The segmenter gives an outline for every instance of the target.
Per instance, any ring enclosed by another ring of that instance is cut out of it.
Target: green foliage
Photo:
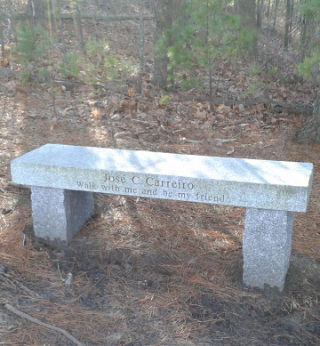
[[[280,83],[285,84],[288,82],[288,79],[284,76],[280,74],[278,78]]]
[[[168,103],[169,101],[169,97],[170,96],[166,95],[160,98],[162,99],[159,100],[159,104],[162,105],[164,105]]]
[[[171,29],[164,32],[160,41],[156,49],[161,50],[168,44],[169,71],[185,71],[192,76],[191,78],[180,80],[176,78],[176,82],[180,82],[183,88],[192,87],[192,81],[198,84],[199,78],[195,77],[193,71],[197,68],[205,69],[209,73],[214,72],[216,58],[229,58],[236,57],[243,54],[247,54],[254,46],[257,39],[257,34],[251,30],[242,27],[239,16],[232,15],[228,14],[228,7],[232,5],[231,1],[227,0],[191,0],[187,2],[183,0],[179,19],[174,22]]]
[[[50,38],[47,32],[45,32],[39,24],[33,27],[31,25],[23,23],[18,24],[17,37],[17,44],[15,50],[18,58],[18,62],[24,64],[42,58],[47,55],[48,51],[50,47]]]
[[[40,83],[50,83],[50,75],[49,71],[45,68],[41,68],[40,70],[39,68],[38,75],[38,79]]]
[[[28,85],[28,84],[31,80],[31,75],[29,70],[28,69],[24,69],[21,74],[20,77],[20,82],[22,86],[24,86]]]
[[[117,70],[122,73],[127,75],[131,75],[139,73],[138,72],[138,65],[135,65],[130,62],[131,61],[121,60],[117,65]]]
[[[303,16],[304,16],[310,19],[311,18],[319,18],[320,2],[320,0],[308,0],[308,1],[301,5],[300,8]]]
[[[74,77],[80,74],[80,69],[78,55],[74,52],[70,52],[64,56],[62,63],[61,68],[62,73],[67,77]]]
[[[36,49],[36,41],[35,34],[30,25],[22,23],[18,26],[17,35],[17,42],[16,47],[14,51],[17,55],[19,64],[20,63],[25,63],[30,61],[34,58]]]
[[[93,83],[97,82],[97,74],[98,76],[97,70],[94,64],[90,63],[87,63],[86,65],[86,69],[87,83],[90,84],[95,84]]]
[[[259,81],[255,81],[255,82],[249,84],[248,88],[246,93],[248,94],[246,95],[251,95],[255,94],[256,91],[262,86],[260,82]]]
[[[104,61],[104,65],[106,69],[106,74],[109,79],[113,79],[116,78],[117,74],[116,66],[117,62],[117,59],[111,55],[109,55],[105,57]]]
[[[85,45],[85,49],[88,54],[84,56],[78,52],[72,51],[65,54],[58,60],[53,43],[53,33],[49,34],[45,24],[42,20],[37,24],[31,25],[23,22],[18,25],[17,32],[17,43],[14,52],[16,56],[16,61],[22,66],[22,72],[20,76],[21,83],[25,85],[37,79],[40,83],[50,83],[51,77],[52,65],[60,71],[65,77],[70,78],[79,77],[84,78],[86,83],[91,84],[99,82],[103,82],[121,76],[136,74],[138,70],[138,66],[134,64],[128,59],[113,56],[109,51],[108,43],[104,40],[98,40],[94,38],[89,38]],[[54,55],[55,62],[53,65],[50,54]]]
[[[120,60],[115,57],[112,55],[106,55],[104,59],[104,65],[106,69],[106,72],[107,78],[112,79],[117,77],[118,73],[124,74],[125,75],[129,75],[136,74],[138,70],[138,65],[134,65],[129,61],[124,60]]]
[[[104,52],[108,51],[109,47],[106,41],[102,40],[97,40],[93,38],[89,38],[87,42],[85,47],[87,52],[89,56],[93,56],[104,53]]]
[[[238,39],[235,45],[238,51],[244,54],[252,51],[256,41],[257,41],[258,37],[257,32],[252,30],[249,30],[248,28],[244,28],[240,31]]]
[[[42,60],[48,57],[48,55],[51,43],[48,33],[39,25],[32,26],[26,23],[19,23],[17,30],[17,43],[15,49],[12,51],[15,53],[18,63],[22,65],[23,69],[20,79],[21,85],[26,85],[36,77],[40,83],[47,82],[51,79],[50,78],[48,71],[42,67]]]
[[[249,73],[251,76],[255,76],[259,74],[261,71],[261,67],[257,65],[251,65],[249,69]]]
[[[316,81],[320,82],[320,43],[317,39],[311,46],[311,52],[310,56],[306,57],[302,63],[298,64],[297,68],[300,75],[304,78],[310,80]],[[317,28],[320,24],[320,0],[308,0],[305,4],[301,5],[300,10],[301,8],[302,15],[313,22],[313,26]],[[311,34],[307,32],[305,40],[311,40]]]
[[[202,85],[202,81],[200,77],[188,77],[190,78],[181,81],[181,88],[184,90],[188,90],[192,88],[194,88],[200,91],[203,89]]]
[[[298,71],[303,78],[310,80],[320,80],[319,68],[320,62],[320,49],[314,52],[311,57],[305,59],[302,63],[298,64]]]
[[[277,72],[275,68],[273,68],[275,67],[271,68],[268,72],[270,76],[274,76],[276,73]]]

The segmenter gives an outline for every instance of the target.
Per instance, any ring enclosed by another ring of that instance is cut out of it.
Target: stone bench
[[[279,287],[282,291],[290,259],[294,212],[306,212],[312,183],[313,167],[311,163],[303,163],[182,155],[153,152],[109,149],[48,144],[11,161],[12,179],[14,183],[29,185],[32,191],[32,211],[35,236],[55,246],[65,246],[94,212],[93,192],[213,204],[236,206],[246,208],[243,239],[243,255],[244,261],[243,280],[245,284],[262,288],[266,284]]]

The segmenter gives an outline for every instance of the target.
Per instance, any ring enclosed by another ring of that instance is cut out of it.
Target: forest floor
[[[210,109],[205,86],[204,91],[168,92],[151,84],[152,58],[147,56],[142,95],[138,95],[129,80],[123,89],[93,88],[87,85],[56,85],[49,88],[37,81],[22,87],[16,77],[3,74],[1,78],[0,159],[0,345],[75,345],[63,335],[33,323],[5,309],[5,303],[43,322],[66,330],[84,345],[184,345],[188,346],[201,345],[265,345],[320,345],[320,339],[320,145],[303,145],[295,142],[295,135],[308,116],[289,112],[276,113],[269,104],[244,105],[250,88],[254,84],[254,93],[268,93],[269,98],[295,104],[312,105],[314,94],[313,86],[296,78],[294,72],[295,50],[281,51],[281,41],[265,32],[261,34],[255,63],[263,67],[261,72],[252,74],[249,63],[241,60],[235,66],[226,61],[220,61],[215,77],[215,97],[244,100],[244,104],[231,107],[220,104]],[[64,250],[54,249],[34,238],[32,224],[30,190],[11,184],[10,160],[47,143],[157,151],[197,155],[305,162],[314,164],[314,178],[308,212],[295,214],[291,261],[283,292],[266,286],[263,290],[245,287],[242,282],[242,238],[245,208],[99,194],[95,194],[95,214]],[[99,31],[104,34],[117,54],[125,54],[131,46],[130,32],[125,23],[114,23],[112,28],[101,25]],[[276,74],[266,73],[270,54],[277,69]],[[158,103],[165,94],[170,99],[164,106]],[[55,90],[55,115],[52,100],[52,90]],[[70,272],[73,278],[72,284],[66,281]]]

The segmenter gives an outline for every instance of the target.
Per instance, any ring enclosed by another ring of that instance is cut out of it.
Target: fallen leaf
[[[151,300],[152,300],[152,297],[147,296],[144,298],[137,301],[141,303]]]
[[[99,118],[101,117],[98,115],[100,115],[98,110],[96,109],[94,109],[91,113],[93,117],[98,119]]]
[[[225,120],[224,119],[224,115],[223,114],[219,114],[219,112],[216,116],[216,120],[221,121]]]
[[[222,104],[218,106],[217,111],[219,113],[229,113],[231,109],[232,108],[223,104]]]
[[[25,88],[21,87],[22,86],[17,86],[16,88],[16,92],[25,93],[26,93],[26,92]]]
[[[219,113],[223,113],[223,109],[224,105],[222,104],[218,106],[217,111]]]
[[[50,123],[50,131],[53,131],[57,123],[57,118],[55,117],[53,118],[52,119]]]
[[[244,75],[243,77],[240,73],[235,79],[235,82],[240,82],[241,83],[245,81]]]
[[[239,112],[244,112],[245,110],[245,108],[243,104],[239,104],[238,108],[239,106]]]
[[[257,104],[256,107],[257,112],[259,113],[263,111],[265,107],[264,108],[264,104]]]
[[[134,99],[133,99],[129,102],[128,106],[130,110],[132,110],[136,109],[137,103],[138,102]]]
[[[120,101],[120,105],[117,111],[120,112],[125,112],[128,107],[130,101],[128,99],[124,99]]]
[[[200,119],[206,119],[207,114],[206,113],[205,111],[200,111],[200,109],[198,109],[196,113],[194,115],[195,118]]]
[[[136,89],[134,88],[128,88],[128,94],[131,98],[136,92]]]
[[[233,147],[232,147],[230,151],[228,151],[226,155],[232,155],[230,154],[234,153],[234,151],[235,151]]]
[[[187,110],[186,106],[182,104],[178,104],[177,109],[177,114],[180,115],[184,114],[188,111]]]
[[[207,120],[210,124],[214,123],[214,122],[216,119],[216,117],[212,115],[208,115]]]
[[[284,100],[288,99],[287,98],[287,96],[285,92],[282,92],[282,94],[281,92],[279,96]]]
[[[9,66],[9,62],[6,58],[2,58],[4,59],[1,59],[1,63],[0,63],[2,67],[6,67]]]

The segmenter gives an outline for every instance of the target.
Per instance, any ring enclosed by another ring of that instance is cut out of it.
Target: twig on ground
[[[54,113],[54,117],[58,118],[57,117],[57,112],[55,106],[55,97],[56,96],[52,95],[52,100],[54,101],[52,101]]]
[[[12,284],[15,288],[19,287],[18,288],[23,291],[29,295],[34,298],[41,298],[41,296],[31,290],[16,280],[12,279],[9,274],[3,273],[0,274],[0,278],[1,280],[1,275],[5,282]]]
[[[70,340],[75,344],[79,346],[84,346],[84,344],[80,342],[76,339],[69,333],[61,328],[57,327],[44,323],[39,320],[28,315],[18,310],[9,304],[4,305],[6,309],[22,318],[23,318],[31,322],[60,333]]]
[[[106,111],[106,115],[108,115],[110,123],[111,135],[112,135],[113,143],[115,148],[118,148],[117,142],[115,137],[113,123],[110,112]]]

